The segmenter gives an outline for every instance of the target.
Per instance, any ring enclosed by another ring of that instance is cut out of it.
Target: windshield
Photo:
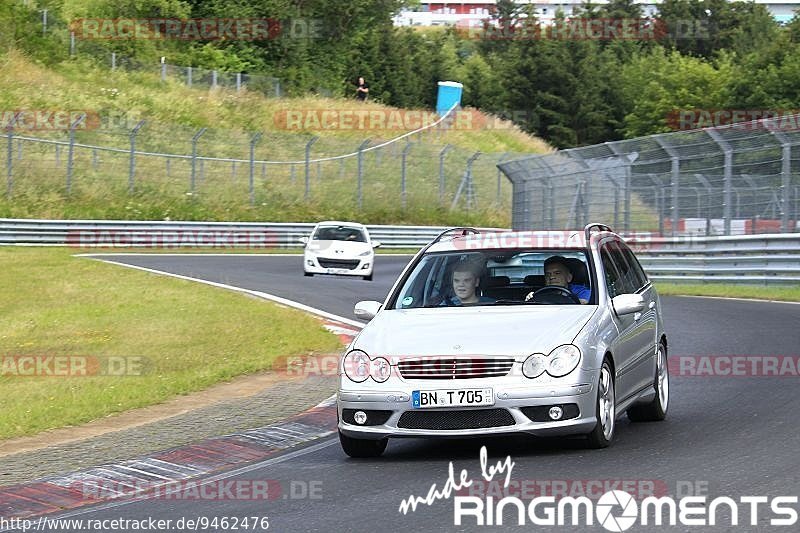
[[[579,250],[565,250],[520,249],[477,252],[453,252],[429,254],[423,257],[403,284],[393,305],[394,310],[424,307],[518,305],[542,304],[573,305],[592,303],[593,294],[586,253]]]
[[[363,242],[367,242],[363,231],[358,228],[345,226],[320,226],[315,232],[311,240],[331,240],[340,241]]]

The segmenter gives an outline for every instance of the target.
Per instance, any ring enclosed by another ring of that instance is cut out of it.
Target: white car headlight
[[[369,357],[365,352],[358,350],[352,350],[343,358],[343,369],[346,376],[351,380],[358,383],[365,381],[370,376],[371,370],[371,362]]]
[[[371,361],[370,372],[370,376],[377,382],[381,383],[385,381],[390,377],[391,371],[391,367],[389,361],[382,357],[378,357]]]
[[[370,250],[368,250],[366,251],[359,254],[358,253],[359,257],[365,257],[371,255],[373,252]]]
[[[548,356],[549,361],[547,368],[548,374],[555,377],[561,377],[566,375],[573,371],[580,363],[581,353],[578,347],[571,344],[556,347]]]
[[[524,362],[522,368],[523,375],[528,378],[536,378],[546,371],[547,363],[544,354],[531,354]]]

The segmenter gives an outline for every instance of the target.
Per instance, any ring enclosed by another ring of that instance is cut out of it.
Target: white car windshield
[[[591,303],[593,296],[590,272],[585,252],[580,250],[566,250],[519,249],[497,251],[432,253],[423,257],[405,281],[393,305],[394,309],[431,307],[513,305],[542,304],[572,304]]]
[[[366,238],[363,231],[361,229],[347,226],[320,226],[314,233],[312,240],[326,240],[341,241],[362,242],[366,242]]]

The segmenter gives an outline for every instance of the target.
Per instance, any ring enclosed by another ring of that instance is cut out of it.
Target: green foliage
[[[630,111],[625,117],[624,131],[627,138],[669,131],[673,128],[668,121],[678,110],[693,109],[714,109],[725,108],[729,101],[729,88],[736,72],[730,56],[722,56],[713,64],[698,58],[682,55],[676,51],[666,52],[662,49],[656,49],[647,55],[636,57],[622,69],[622,84],[623,98],[633,103]]]

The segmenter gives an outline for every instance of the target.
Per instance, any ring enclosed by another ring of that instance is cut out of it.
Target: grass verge
[[[717,284],[682,284],[660,283],[656,282],[656,287],[660,295],[685,295],[710,296],[736,298],[744,298],[783,301],[800,301],[800,286],[792,285],[783,287],[751,285]]]
[[[4,267],[0,272],[0,298],[4,303],[0,315],[0,357],[4,360],[0,377],[0,439],[33,434],[51,428],[79,424],[125,410],[159,403],[175,396],[196,391],[241,375],[268,369],[278,356],[339,351],[340,340],[322,328],[317,320],[301,312],[203,285],[132,270],[72,256],[73,250],[58,249],[2,248],[0,254]],[[15,376],[30,367],[22,365],[19,356],[84,356],[89,374],[96,368],[105,368],[112,357],[133,375],[45,376]]]

